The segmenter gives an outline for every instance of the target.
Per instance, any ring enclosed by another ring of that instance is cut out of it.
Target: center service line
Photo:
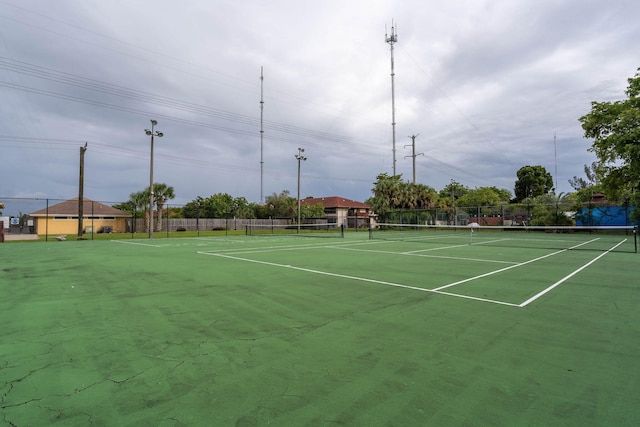
[[[519,305],[511,303],[464,295],[446,292],[442,292],[435,290],[400,284],[359,277],[321,271],[270,262],[254,260],[223,254],[199,251],[198,254],[221,257],[248,262],[273,266],[324,275],[335,277],[367,282],[402,288],[425,292],[440,294],[479,301],[515,307]]]
[[[576,270],[542,291],[532,297],[519,305],[519,307],[524,307],[550,291],[578,273],[598,260],[612,251],[626,241],[628,239],[625,239],[620,242],[608,250]]]
[[[485,277],[519,267],[553,256],[567,251],[592,242],[600,238],[596,238],[591,240],[572,247],[568,249],[565,249],[548,254],[534,259],[500,269],[483,274],[456,282],[445,285],[434,289],[434,291],[438,291],[454,286],[471,281]]]

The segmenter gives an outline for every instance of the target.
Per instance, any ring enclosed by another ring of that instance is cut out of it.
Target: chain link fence
[[[85,199],[82,208],[82,221],[80,221],[80,205],[77,198],[68,200],[48,198],[6,198],[0,198],[4,205],[0,219],[4,225],[4,236],[27,235],[38,235],[48,239],[52,236],[75,235],[91,238],[96,234],[107,233],[128,233],[133,238],[145,238],[149,232],[149,218],[148,209],[126,211],[118,210],[113,206],[126,205],[122,202],[96,201]],[[392,210],[374,218],[379,222],[405,224],[450,225],[465,225],[476,223],[482,226],[563,225],[634,225],[630,215],[634,208],[627,205],[611,205],[589,204],[579,206],[560,202],[553,204],[506,204],[495,206],[451,207],[405,210]],[[270,225],[291,225],[296,223],[296,218],[253,218],[243,217],[230,210],[221,217],[208,217],[182,218],[182,205],[166,204],[159,214],[154,212],[154,233],[165,233],[168,238],[172,233],[187,232],[227,231],[242,232],[249,224]],[[369,228],[370,217],[346,217],[345,228],[352,231]],[[304,218],[303,223],[311,224],[336,221],[334,218]]]

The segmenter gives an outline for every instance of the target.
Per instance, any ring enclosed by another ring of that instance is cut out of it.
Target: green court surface
[[[237,236],[91,241],[55,241],[0,245],[0,418],[6,426],[74,425],[91,426],[378,426],[624,426],[640,425],[640,254],[629,251],[547,249],[541,248],[369,240],[367,233],[346,233],[345,238]]]

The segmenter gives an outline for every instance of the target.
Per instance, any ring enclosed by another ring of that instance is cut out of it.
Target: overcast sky
[[[174,186],[177,205],[222,192],[254,202],[285,189],[297,195],[297,147],[304,148],[307,159],[301,166],[301,196],[341,196],[360,201],[369,198],[377,174],[393,172],[391,72],[390,45],[384,40],[394,21],[398,38],[394,46],[396,127],[396,172],[409,181],[413,179],[411,135],[416,135],[416,181],[440,190],[453,180],[470,187],[495,186],[513,191],[517,170],[524,165],[542,165],[555,176],[559,193],[571,191],[567,179],[583,175],[583,165],[596,160],[577,120],[590,111],[590,102],[623,99],[627,81],[640,65],[640,3],[636,0],[463,0],[447,2],[429,0],[363,1],[143,0],[0,0],[0,198],[27,197],[66,199],[78,196],[79,149],[86,142],[84,197],[116,203],[149,186],[150,138],[144,133],[153,118],[164,137],[155,139],[154,181]],[[263,142],[261,151],[261,89],[263,98]]]

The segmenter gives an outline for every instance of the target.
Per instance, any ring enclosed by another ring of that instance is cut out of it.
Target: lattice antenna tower
[[[264,107],[263,92],[263,83],[264,79],[263,74],[263,66],[261,66],[261,74],[260,78],[261,82],[261,88],[260,111],[260,202],[264,204],[263,189],[263,168],[264,164],[263,157],[263,138],[264,134],[263,125],[263,111]]]
[[[397,41],[397,36],[396,29],[392,20],[391,32],[390,36],[386,30],[386,25],[385,28],[385,41],[390,45],[391,65],[391,84],[392,106],[392,138],[393,150],[393,175],[396,176],[396,135],[395,124],[396,126],[395,117],[395,99],[394,76],[395,76],[394,69],[394,45]]]

